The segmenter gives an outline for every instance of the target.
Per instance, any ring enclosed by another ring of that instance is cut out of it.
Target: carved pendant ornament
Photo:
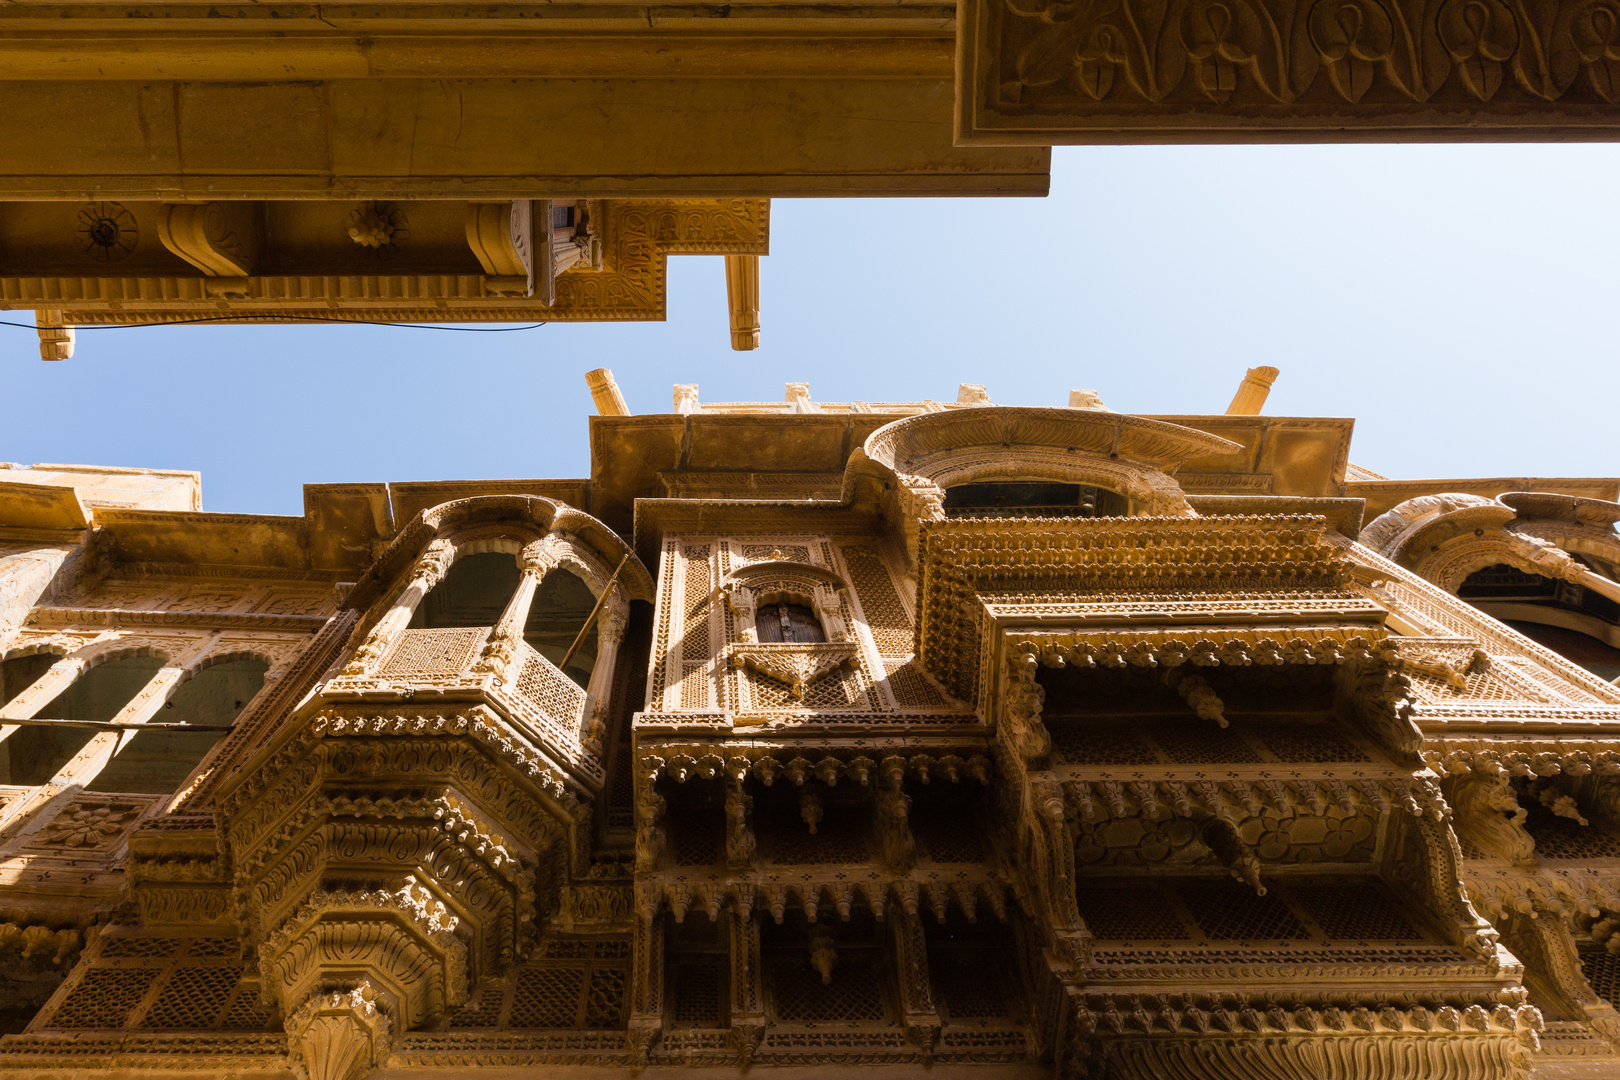
[[[807,687],[830,675],[851,661],[857,653],[857,646],[852,642],[778,643],[735,644],[731,649],[732,658],[745,666],[786,684],[793,699],[801,699]]]

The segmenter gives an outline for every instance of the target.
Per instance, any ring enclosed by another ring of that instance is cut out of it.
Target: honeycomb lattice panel
[[[1087,926],[1099,940],[1183,940],[1190,937],[1182,916],[1166,896],[1157,889],[1149,887],[1137,889],[1091,889],[1082,885],[1077,891],[1078,909]]]
[[[904,709],[940,709],[945,707],[944,698],[922,673],[915,660],[885,660],[884,664],[890,687],[897,705]]]
[[[840,954],[829,983],[823,984],[821,976],[805,958],[780,959],[773,966],[773,991],[777,1019],[789,1023],[828,1023],[883,1020],[886,1014],[881,974],[877,958]]]
[[[1367,754],[1351,740],[1326,724],[1311,724],[1289,725],[1276,724],[1254,729],[1252,733],[1258,737],[1270,752],[1282,761],[1293,763],[1352,763],[1369,761]]]
[[[578,967],[525,968],[518,975],[511,1009],[510,1026],[530,1028],[574,1027],[585,982],[585,969]]]
[[[686,661],[707,661],[711,656],[709,624],[710,570],[708,563],[710,548],[706,546],[690,546],[685,548],[685,581],[683,615],[683,635],[680,650],[680,657]]]
[[[864,863],[871,857],[873,845],[869,822],[854,819],[840,820],[830,815],[819,824],[816,834],[811,834],[802,824],[798,829],[773,831],[770,841],[770,855],[773,862],[789,865]]]
[[[913,817],[912,823],[914,836],[922,845],[932,861],[940,863],[982,863],[990,858],[989,845],[982,830],[973,821],[947,821],[922,817],[918,815]]]
[[[987,949],[940,949],[929,952],[929,969],[938,1003],[949,1020],[1004,1018],[1010,1015],[1011,982],[1003,953]]]
[[[673,1020],[678,1026],[693,1027],[716,1027],[721,1025],[721,970],[719,957],[704,957],[677,961],[673,966],[674,983],[669,989],[673,1004]]]
[[[468,1006],[453,1014],[450,1026],[455,1029],[492,1029],[500,1026],[500,1019],[505,1003],[505,989],[498,985],[490,985],[482,989]]]
[[[1291,886],[1288,891],[1294,901],[1321,927],[1328,938],[1335,941],[1423,941],[1424,936],[1405,915],[1397,898],[1377,882]]]
[[[173,1029],[210,1028],[240,977],[240,968],[212,966],[207,967],[180,967],[172,975],[141,1023],[142,1028]]]
[[[398,641],[378,673],[385,676],[412,675],[452,675],[464,671],[471,663],[474,653],[488,632],[487,628],[463,627],[434,629],[407,629],[401,633]]]
[[[1059,720],[1049,724],[1054,747],[1059,755],[1067,762],[1073,764],[1116,764],[1120,765],[1157,763],[1159,758],[1150,745],[1138,734],[1129,730],[1092,728],[1082,722]]]
[[[1207,937],[1213,940],[1273,940],[1313,938],[1275,889],[1263,897],[1257,896],[1251,887],[1231,880],[1213,880],[1206,882],[1189,882],[1180,887],[1178,893]]]
[[[1620,955],[1609,953],[1605,948],[1585,948],[1579,952],[1582,969],[1594,992],[1615,1007],[1620,1008]]]
[[[1211,721],[1161,722],[1153,724],[1149,734],[1172,763],[1183,764],[1249,763],[1261,760],[1251,746],[1240,736],[1229,728],[1223,729]]]
[[[1535,801],[1527,798],[1528,817],[1525,824],[1526,830],[1535,841],[1535,853],[1539,858],[1584,860],[1620,858],[1620,838],[1597,825],[1582,825],[1577,821],[1556,815]]]
[[[63,1029],[117,1029],[125,1027],[129,1021],[132,1010],[138,1005],[161,971],[155,967],[135,968],[93,968],[85,972],[83,977],[56,1012],[48,1026]]]
[[[585,1026],[589,1028],[616,1028],[622,1026],[628,973],[622,968],[595,967],[591,972],[586,1004]]]
[[[903,657],[913,654],[914,638],[913,629],[886,566],[875,548],[853,547],[842,550],[849,570],[852,582],[879,654],[886,657]]]
[[[158,937],[108,937],[103,940],[99,956],[104,959],[112,958],[117,959],[170,957],[184,947],[184,942],[178,939]]]
[[[671,830],[674,858],[677,865],[686,866],[709,866],[719,862],[724,852],[723,824],[707,814],[692,814],[676,822]]]
[[[517,682],[517,692],[546,717],[556,721],[556,733],[568,741],[573,734],[571,730],[581,716],[586,694],[581,688],[526,644],[520,651],[524,658]]]
[[[270,1015],[259,1005],[257,983],[242,986],[219,1022],[219,1029],[229,1031],[264,1031],[270,1028]]]

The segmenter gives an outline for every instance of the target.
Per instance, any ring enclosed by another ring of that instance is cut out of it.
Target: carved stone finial
[[[1103,403],[1096,390],[1070,390],[1069,408],[1085,409],[1094,411],[1113,412]]]
[[[821,409],[811,400],[808,382],[791,382],[786,384],[785,401],[792,407],[790,411],[797,413],[819,413]]]
[[[975,406],[988,406],[993,404],[984,385],[978,384],[960,383],[957,401],[960,404]]]
[[[698,384],[676,384],[673,389],[673,411],[680,415],[689,415],[699,411]]]
[[[1267,366],[1261,366],[1248,369],[1226,412],[1227,415],[1257,415],[1263,407],[1273,383],[1280,373],[1278,368]]]
[[[361,1080],[386,1060],[389,1051],[390,1022],[386,1013],[378,1007],[376,990],[367,981],[347,991],[327,991],[316,994],[285,1021],[290,1063],[299,1080]]]

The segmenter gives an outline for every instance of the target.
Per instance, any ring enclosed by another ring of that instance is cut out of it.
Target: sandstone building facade
[[[196,474],[49,465],[0,469],[0,1024],[0,1072],[129,1078],[191,1073],[301,1080],[514,1075],[802,1075],[808,1066],[876,1076],[1166,1078],[1598,1078],[1620,1068],[1620,482],[1612,478],[1385,479],[1349,463],[1350,419],[1260,416],[1272,369],[1254,370],[1224,415],[1122,416],[1082,390],[1063,408],[1003,408],[974,385],[949,402],[825,404],[791,383],[782,403],[707,403],[681,385],[668,415],[627,415],[609,374],[598,371],[588,479],[308,485],[299,518],[202,512]]]

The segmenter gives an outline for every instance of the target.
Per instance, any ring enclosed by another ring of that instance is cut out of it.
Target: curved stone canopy
[[[1196,457],[1239,453],[1243,447],[1226,439],[1180,425],[1102,410],[1053,407],[993,407],[918,415],[898,420],[870,434],[863,447],[867,457],[898,472],[913,472],[923,458],[977,448],[993,448],[998,452],[1017,446],[1084,452],[1122,458],[1164,470]]]
[[[566,532],[594,551],[609,567],[624,565],[619,578],[630,599],[652,601],[654,594],[652,576],[623,539],[596,518],[559,501],[533,495],[487,495],[451,501],[421,511],[415,520],[401,528],[398,534],[357,583],[347,602],[350,607],[361,607],[370,602],[425,549],[434,537],[473,527],[511,523],[537,528],[542,532]]]

